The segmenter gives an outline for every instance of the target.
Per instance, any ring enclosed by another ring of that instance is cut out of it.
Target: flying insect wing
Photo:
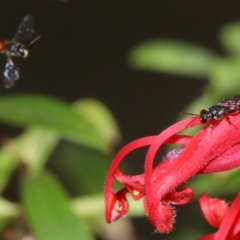
[[[17,42],[26,43],[31,39],[34,33],[34,20],[32,16],[30,15],[26,15],[28,16],[25,16],[19,25],[17,32],[14,37],[13,39]]]
[[[13,86],[15,81],[19,79],[20,76],[19,69],[14,63],[11,59],[12,58],[8,58],[4,69],[3,76],[3,81],[5,88],[9,88]]]

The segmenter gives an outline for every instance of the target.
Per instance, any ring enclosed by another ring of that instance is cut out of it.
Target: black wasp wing
[[[13,86],[15,81],[19,79],[20,75],[19,69],[14,63],[11,59],[12,58],[8,58],[3,72],[3,83],[5,88],[9,88]]]
[[[32,37],[34,33],[34,20],[32,16],[30,15],[26,15],[28,16],[25,16],[19,25],[17,32],[14,37],[13,40],[15,40],[17,42],[25,43],[29,42]]]

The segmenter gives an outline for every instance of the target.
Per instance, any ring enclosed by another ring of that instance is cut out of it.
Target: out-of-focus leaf
[[[125,222],[131,218],[124,219],[121,221],[117,221],[113,224],[106,224],[104,217],[104,211],[102,199],[102,196],[93,196],[91,197],[85,197],[77,198],[72,201],[72,208],[78,215],[87,219],[92,222],[91,226],[95,228],[95,231],[99,232],[100,236],[104,231],[103,239],[105,239],[107,235],[109,239],[117,239],[119,240],[124,239],[131,240],[137,238],[131,234],[132,228],[129,222]],[[178,229],[180,225],[180,231],[176,229],[176,233],[175,231],[168,235],[167,239],[180,239],[189,240],[196,239],[202,234],[201,229],[199,230],[200,223],[199,222],[200,216],[196,213],[192,219],[190,214],[197,209],[192,209],[185,208],[182,213],[182,217],[186,216],[186,212],[189,217],[187,223],[183,221],[177,221]],[[130,197],[128,199],[130,207],[131,206],[127,215],[129,217],[139,217],[146,216],[144,209],[142,200],[135,201]],[[97,220],[99,221],[96,222],[96,215],[100,216]],[[95,219],[95,227],[93,223],[92,219]],[[184,229],[188,229],[188,235]],[[181,211],[180,207],[177,209]],[[100,227],[101,231],[98,231]],[[172,234],[175,237],[171,237]]]
[[[105,180],[105,175],[111,161],[111,156],[105,154],[99,151],[88,148],[74,144],[66,142],[61,142],[56,149],[52,156],[51,160],[49,164],[55,170],[69,190],[73,196],[77,196],[81,195],[102,193],[103,189],[103,184]]]
[[[199,46],[177,41],[171,40],[157,40],[153,41],[149,41],[141,44],[134,48],[130,54],[130,64],[135,68],[161,72],[180,75],[184,75],[189,76],[202,78],[207,76],[212,65],[217,58],[216,54],[210,50]]]
[[[10,179],[11,175],[18,163],[15,156],[7,151],[8,150],[2,149],[0,151],[0,192],[1,194],[6,185]]]
[[[235,22],[237,23],[232,23],[225,26],[221,29],[220,34],[220,39],[222,44],[226,50],[230,53],[234,55],[240,55],[240,22]]]
[[[210,79],[211,85],[214,90],[215,91],[220,93],[224,96],[230,96],[234,94],[239,93],[240,85],[240,58],[228,58],[230,59],[225,59],[217,61],[212,68],[210,75]]]
[[[14,204],[13,204],[9,202],[4,199],[0,198],[0,230],[1,230],[11,221],[15,218],[20,216],[21,212],[21,211],[18,205]]]
[[[89,120],[84,116],[74,111],[71,106],[64,102],[49,97],[37,95],[12,95],[14,96],[0,97],[0,120],[19,126],[26,126],[31,125],[43,127],[51,130],[55,131],[63,137],[70,140],[82,143],[89,147],[91,147],[102,150],[107,150],[109,146],[108,146],[105,138],[103,138]]]
[[[74,212],[75,212],[81,217],[86,218],[84,219],[92,218],[96,218],[96,216],[98,216],[102,219],[104,216],[103,196],[101,195],[92,195],[91,197],[87,196],[88,197],[84,197],[74,198],[71,205]],[[145,213],[142,200],[136,201],[135,201],[131,198],[129,198],[128,201],[131,208],[129,209],[128,216],[132,216],[136,217],[136,216],[140,217],[145,215]]]
[[[111,145],[116,145],[120,140],[120,134],[118,125],[115,119],[109,109],[102,103],[101,102],[94,99],[85,99],[77,101],[73,106],[81,116],[85,116],[95,127],[96,129],[99,133],[111,147]]]
[[[208,108],[212,105],[216,103],[216,101],[220,101],[219,100],[213,93],[205,93],[204,95],[200,96],[200,97],[193,100],[183,111],[183,113],[187,113],[196,114],[198,115],[203,108]],[[181,118],[183,117],[185,118],[187,114],[181,114]]]
[[[27,165],[28,172],[32,174],[38,174],[43,168],[45,164],[57,143],[58,143],[59,137],[55,132],[40,128],[30,128],[14,141],[15,145],[10,148],[15,154],[23,163]]]
[[[81,220],[71,211],[70,206],[69,200],[66,194],[61,187],[58,182],[50,173],[45,172],[40,175],[33,177],[26,177],[22,179],[20,190],[21,197],[29,225],[32,231],[38,240],[51,240],[55,239],[60,240],[67,240],[65,239],[77,240],[81,239],[88,240],[92,240],[94,239],[91,233],[87,229]]]
[[[18,164],[23,163],[27,164],[28,171],[32,174],[36,174],[41,171],[44,165],[52,151],[58,141],[58,136],[53,132],[49,131],[45,129],[37,128],[31,128],[26,131],[15,139],[6,141],[0,150],[0,192],[2,192],[9,180],[14,170]]]
[[[72,201],[72,207],[73,211],[81,217],[87,220],[91,228],[100,236],[102,236],[103,239],[130,240],[136,239],[134,232],[133,226],[132,225],[131,218],[127,218],[122,221],[117,221],[112,224],[107,224],[105,218],[103,202],[103,198],[102,194],[100,195],[95,195],[84,197],[77,198]],[[131,207],[127,215],[128,217],[132,216],[137,217],[141,216],[145,216],[143,204],[142,200],[135,201],[130,197],[128,200]]]
[[[240,168],[237,168],[232,170],[224,172],[209,174],[199,175],[194,177],[190,182],[190,187],[194,189],[194,197],[198,198],[203,192],[205,192],[217,197],[218,196],[234,194],[239,191],[240,172]]]

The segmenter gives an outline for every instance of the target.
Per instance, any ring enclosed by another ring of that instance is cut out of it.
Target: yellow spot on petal
[[[133,194],[134,196],[138,196],[140,193],[139,191],[135,190],[134,189]]]

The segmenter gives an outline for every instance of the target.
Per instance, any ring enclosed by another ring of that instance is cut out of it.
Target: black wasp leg
[[[4,69],[3,76],[3,81],[5,88],[9,88],[13,86],[15,81],[19,79],[20,75],[19,69],[14,63],[11,59],[12,58],[8,58]]]
[[[229,123],[229,124],[233,125],[237,130],[237,127],[231,122],[230,118],[226,115],[224,117]]]
[[[223,118],[227,120],[230,125],[233,125],[237,130],[237,128],[231,121],[230,119],[226,114]],[[216,120],[214,119],[212,119],[211,127],[213,128],[215,124]]]
[[[14,37],[13,40],[17,41],[16,42],[26,43],[30,42],[29,41],[32,37],[34,33],[34,20],[32,16],[30,15],[26,15],[28,16],[25,16],[19,25],[17,32]]]

